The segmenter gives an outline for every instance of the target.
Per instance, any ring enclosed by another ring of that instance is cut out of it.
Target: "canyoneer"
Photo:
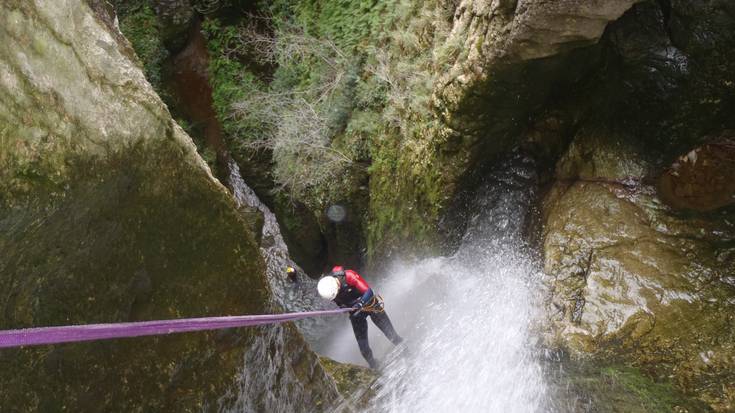
[[[321,278],[317,285],[318,292],[321,297],[334,301],[340,308],[353,308],[349,315],[353,330],[361,353],[371,368],[378,369],[378,363],[374,357],[368,341],[368,330],[367,317],[370,317],[373,322],[395,346],[404,341],[396,332],[386,312],[381,298],[375,294],[366,281],[354,270],[346,270],[340,266],[335,266],[329,274]]]

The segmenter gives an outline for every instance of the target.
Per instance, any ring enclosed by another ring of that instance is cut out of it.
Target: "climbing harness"
[[[314,317],[336,315],[353,310],[349,308],[340,308],[331,310],[265,315],[253,315],[195,318],[120,323],[77,325],[33,328],[0,331],[0,348],[87,341],[117,338],[146,336],[241,327],[280,323]]]
[[[384,303],[382,297],[378,295],[374,295],[369,302],[362,306],[359,310],[352,314],[353,317],[363,312],[370,313],[380,313],[384,312]]]
[[[370,301],[361,308],[361,311],[372,313],[380,313],[384,312],[384,303],[382,297],[379,295],[374,295]]]

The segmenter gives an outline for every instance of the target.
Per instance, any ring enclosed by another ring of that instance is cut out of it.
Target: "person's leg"
[[[378,366],[377,361],[374,359],[372,351],[370,348],[368,338],[368,328],[366,316],[358,316],[356,317],[350,317],[351,322],[356,339],[361,353],[371,368],[377,368]]]
[[[394,345],[400,344],[403,340],[398,334],[395,330],[386,312],[382,311],[384,312],[372,313],[370,315],[373,322],[384,334]]]

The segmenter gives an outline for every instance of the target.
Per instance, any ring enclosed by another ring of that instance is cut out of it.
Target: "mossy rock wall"
[[[373,264],[399,250],[424,253],[439,249],[445,235],[439,223],[460,191],[467,189],[474,175],[515,146],[526,144],[530,129],[550,115],[562,124],[563,136],[550,142],[541,139],[531,144],[553,163],[583,119],[615,112],[621,127],[637,128],[649,143],[648,152],[667,147],[661,158],[677,155],[703,135],[727,122],[727,107],[732,105],[729,57],[730,5],[720,0],[705,4],[685,0],[670,2],[564,0],[553,4],[541,1],[442,1],[419,2],[382,0],[375,2],[274,2],[257,6],[276,15],[276,26],[287,20],[317,38],[330,40],[355,62],[348,74],[356,79],[332,109],[341,120],[331,146],[346,153],[359,152],[357,169],[341,182],[332,182],[295,201],[310,212],[293,216],[307,225],[291,225],[309,229],[309,242],[321,238],[327,242],[327,257],[349,257],[350,249],[365,249]],[[309,63],[264,68],[246,54],[236,54],[237,25],[248,18],[242,15],[225,17],[215,14],[207,20],[215,105],[229,139],[227,143],[261,197],[274,188],[272,159],[267,155],[256,164],[242,143],[258,133],[258,126],[233,122],[232,105],[269,83],[305,85],[321,75],[317,67]],[[333,202],[350,204],[355,220],[335,237],[323,211]],[[307,251],[312,261],[320,261],[325,250]],[[288,209],[275,198],[269,204],[276,211]],[[380,67],[381,52],[386,52],[387,66]],[[338,238],[356,240],[343,248]],[[300,242],[286,230],[290,244]],[[314,230],[313,220],[319,221],[319,231]]]
[[[189,138],[173,120],[135,62],[132,49],[112,25],[112,17],[95,14],[87,3],[76,0],[54,2],[6,1],[0,5],[0,251],[1,329],[43,326],[277,312],[270,304],[263,263],[253,231],[253,214],[240,214],[226,189],[214,179]],[[213,411],[229,405],[237,396],[255,400],[279,394],[283,402],[317,411],[339,396],[294,328],[236,330],[4,350],[0,351],[0,405],[4,411]],[[275,349],[269,358],[246,361],[250,346]],[[266,365],[283,380],[278,389],[270,388]]]
[[[551,377],[549,382],[555,394],[561,398],[552,402],[554,411],[614,413],[661,413],[678,412],[682,413],[711,411],[705,403],[685,396],[672,385],[669,380],[652,380],[649,375],[638,369],[621,365],[598,363],[582,363],[566,360],[560,377]]]
[[[550,97],[586,75],[595,63],[598,50],[584,47],[594,45],[601,38],[608,23],[618,18],[636,2],[625,0],[608,2],[563,1],[558,3],[498,1],[430,2],[415,11],[416,19],[408,19],[402,29],[416,36],[420,45],[429,50],[430,66],[413,69],[431,71],[430,113],[408,111],[402,115],[405,123],[413,128],[411,132],[388,130],[374,143],[368,233],[369,251],[376,261],[398,250],[440,251],[446,234],[439,221],[451,208],[458,194],[470,187],[479,170],[486,168],[510,149],[522,143],[527,121],[543,109]],[[413,57],[410,46],[398,46],[392,62],[397,70]],[[434,22],[423,26],[416,22],[431,12],[436,13]],[[447,21],[435,20],[444,17]]]

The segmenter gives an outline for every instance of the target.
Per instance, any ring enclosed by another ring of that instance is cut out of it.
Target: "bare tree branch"
[[[262,17],[240,30],[231,50],[232,53],[256,55],[261,63],[276,64],[317,61],[323,65],[319,76],[306,87],[282,91],[271,90],[253,93],[246,98],[232,105],[233,118],[257,120],[263,131],[255,136],[249,136],[243,145],[254,150],[268,150],[272,152],[275,163],[274,173],[279,185],[293,195],[301,193],[336,178],[353,162],[351,158],[331,145],[333,131],[330,126],[327,114],[332,97],[345,83],[347,58],[330,40],[313,38],[299,28],[285,23],[276,30],[274,21]]]

